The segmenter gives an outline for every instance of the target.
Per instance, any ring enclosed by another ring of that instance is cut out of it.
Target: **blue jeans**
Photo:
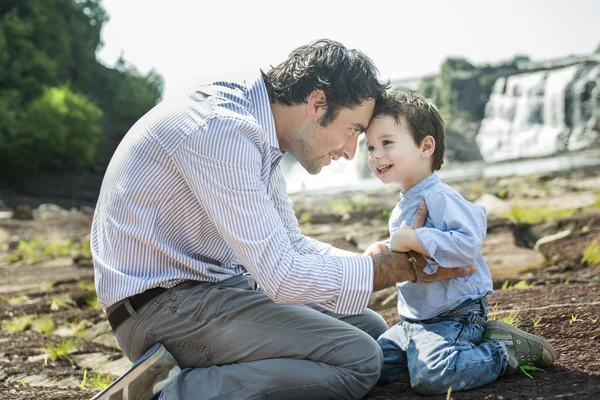
[[[462,305],[428,320],[418,321],[404,319],[380,336],[378,343],[382,349],[384,359],[379,383],[387,383],[395,381],[403,374],[409,374],[412,388],[421,394],[445,394],[450,387],[455,391],[475,388],[493,381],[504,371],[508,358],[504,342],[481,342],[487,323],[487,298],[482,298],[466,305]]]

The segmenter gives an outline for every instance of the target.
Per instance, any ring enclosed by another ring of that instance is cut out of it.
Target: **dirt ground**
[[[57,258],[46,262],[31,265],[9,262],[7,256],[11,247],[6,245],[0,251],[0,323],[5,324],[15,317],[25,315],[50,315],[60,329],[48,336],[30,329],[16,333],[9,333],[3,328],[0,332],[0,399],[43,400],[74,399],[89,399],[97,390],[81,388],[85,369],[82,360],[103,355],[109,360],[119,360],[123,355],[113,345],[86,339],[85,335],[72,335],[75,345],[68,358],[54,361],[44,360],[45,348],[52,344],[57,345],[66,337],[64,327],[75,327],[83,321],[89,327],[104,324],[106,319],[101,310],[94,309],[89,302],[94,273],[88,260],[73,262],[72,257]],[[600,399],[600,278],[600,267],[584,269],[568,265],[515,277],[514,282],[524,279],[528,282],[523,288],[498,290],[488,299],[493,318],[502,318],[517,313],[518,325],[524,330],[546,338],[555,348],[559,356],[555,365],[543,371],[533,372],[533,380],[525,376],[502,377],[495,382],[478,389],[450,394],[455,399]],[[60,220],[40,221],[0,220],[0,233],[7,238],[37,235],[81,237],[89,232],[90,215],[78,215]],[[420,399],[425,398],[398,384],[375,387],[365,398],[371,400],[400,399]],[[389,308],[379,311],[391,327],[398,320],[392,301]],[[68,304],[55,307],[56,298],[69,294]],[[342,247],[353,248],[347,243],[342,243],[338,237],[330,240]],[[433,399],[445,399],[446,395],[429,397]],[[503,279],[495,283],[496,287],[502,286]],[[562,248],[561,254],[568,254],[568,249]]]

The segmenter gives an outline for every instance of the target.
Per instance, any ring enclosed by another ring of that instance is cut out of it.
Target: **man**
[[[350,50],[335,41],[321,40],[294,50],[287,60],[248,84],[221,82],[202,87],[182,102],[162,102],[136,123],[120,144],[107,170],[96,209],[91,237],[97,291],[122,351],[132,360],[138,360],[130,370],[97,398],[108,398],[128,393],[130,399],[165,398],[193,399],[234,398],[360,398],[370,390],[379,377],[383,357],[375,339],[388,328],[379,316],[366,308],[371,292],[407,280],[438,280],[470,274],[474,269],[443,269],[431,276],[419,273],[425,262],[411,263],[406,254],[393,253],[370,257],[346,252],[302,236],[286,192],[279,160],[289,151],[308,172],[316,174],[333,160],[354,158],[359,134],[367,128],[376,102],[385,92],[386,86],[377,81],[377,72],[370,59],[357,50]],[[424,208],[414,227],[423,226],[426,212]]]

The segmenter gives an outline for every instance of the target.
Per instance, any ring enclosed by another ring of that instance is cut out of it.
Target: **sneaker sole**
[[[487,325],[487,330],[510,332],[524,337],[529,340],[538,344],[548,351],[552,355],[552,360],[551,365],[556,360],[557,356],[555,349],[550,345],[547,341],[540,337],[526,332],[520,329],[509,324],[505,323],[501,321],[490,321]]]
[[[145,359],[140,359],[124,374],[119,378],[110,386],[90,399],[91,400],[108,400],[110,396],[118,393],[126,387],[151,365],[163,356],[166,350],[162,345],[156,344],[160,348]]]

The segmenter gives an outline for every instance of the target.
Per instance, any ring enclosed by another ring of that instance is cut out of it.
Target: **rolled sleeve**
[[[334,313],[345,314],[360,314],[367,308],[373,288],[373,259],[370,257],[362,257],[341,258],[342,269],[343,273],[342,277],[341,288],[337,303],[333,309]]]

